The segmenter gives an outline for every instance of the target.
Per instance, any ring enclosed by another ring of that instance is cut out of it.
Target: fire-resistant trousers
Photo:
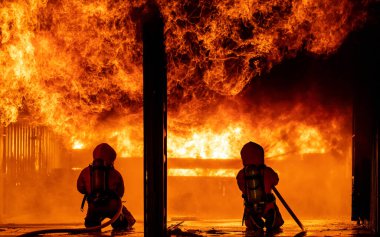
[[[101,204],[97,204],[90,202],[88,204],[88,209],[87,214],[85,218],[85,226],[90,227],[99,226],[102,220],[106,218],[110,218],[114,217],[118,210],[119,204],[119,200],[111,199]],[[111,224],[114,229],[126,229],[130,228],[134,225],[136,221],[135,219],[125,206],[123,206],[121,215],[119,217],[115,222]]]
[[[274,208],[272,208],[267,211],[263,214],[261,214],[255,213],[253,209],[248,207],[245,208],[245,224],[248,230],[257,230],[266,227],[267,230],[279,229],[277,228],[281,227],[284,223],[284,221],[278,208],[276,204],[274,204]]]

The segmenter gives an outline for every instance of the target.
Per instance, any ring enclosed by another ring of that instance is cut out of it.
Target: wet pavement
[[[286,222],[280,231],[275,233],[255,232],[246,232],[244,227],[241,226],[241,220],[197,220],[175,219],[168,222],[168,229],[172,236],[364,236],[371,237],[377,236],[362,226],[358,225],[354,222],[347,220],[306,220],[302,221],[306,231],[303,232],[293,220],[285,220]],[[0,236],[17,236],[29,232],[44,229],[83,228],[82,224],[0,224]],[[133,229],[125,232],[113,232],[111,227],[107,227],[99,233],[65,234],[66,233],[56,234],[45,234],[40,236],[107,236],[143,236],[143,231],[144,227],[142,221],[137,221]]]

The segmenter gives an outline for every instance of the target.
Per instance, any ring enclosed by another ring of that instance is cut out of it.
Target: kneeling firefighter
[[[113,165],[116,158],[116,152],[111,146],[105,143],[101,143],[93,150],[93,163],[81,171],[77,181],[77,188],[79,192],[85,195],[84,199],[82,203],[82,209],[86,198],[88,205],[87,214],[85,218],[85,227],[92,227],[101,225],[101,221],[106,218],[112,218],[120,211],[121,199],[124,193],[124,183],[121,174],[115,169]],[[122,210],[118,219],[110,225],[115,229],[127,229],[133,226],[135,222],[135,219],[125,206],[122,206]]]
[[[271,168],[264,164],[264,150],[260,145],[253,142],[249,142],[242,147],[241,156],[244,168],[240,170],[236,177],[239,189],[241,190],[245,205],[243,219],[248,230],[257,230],[265,228],[268,230],[278,229],[284,222],[277,206],[275,202],[275,198],[271,191],[274,186],[278,184],[279,178],[276,172]]]

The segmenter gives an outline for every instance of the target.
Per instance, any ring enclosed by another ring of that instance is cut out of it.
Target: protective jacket
[[[122,198],[124,194],[124,186],[123,179],[121,175],[117,170],[112,167],[109,168],[108,179],[108,188],[111,192],[116,193],[118,197]],[[92,190],[91,189],[91,166],[88,166],[82,170],[78,178],[77,183],[77,188],[80,193],[90,195]]]

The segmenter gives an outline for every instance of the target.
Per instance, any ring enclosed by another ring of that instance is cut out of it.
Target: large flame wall
[[[135,156],[141,152],[142,60],[142,48],[139,29],[139,16],[143,1],[43,1],[22,0],[18,1],[1,1],[0,6],[0,77],[0,114],[1,122],[6,125],[17,120],[21,114],[30,118],[33,122],[51,127],[57,133],[62,135],[68,147],[78,143],[91,144],[99,140],[113,139],[125,156]],[[269,70],[284,59],[294,57],[301,51],[325,55],[335,51],[349,32],[360,24],[365,17],[364,6],[359,2],[346,0],[335,3],[325,0],[293,1],[159,1],[166,24],[165,31],[168,60],[169,120],[169,129],[173,138],[170,142],[183,139],[182,134],[175,134],[179,122],[185,120],[193,125],[209,110],[209,105],[224,96],[237,95],[255,77]],[[234,125],[220,132],[221,136],[239,131],[239,127]],[[208,133],[204,130],[193,134]],[[219,155],[209,151],[212,156]],[[223,156],[232,155],[225,152]],[[189,119],[188,113],[194,117]]]

